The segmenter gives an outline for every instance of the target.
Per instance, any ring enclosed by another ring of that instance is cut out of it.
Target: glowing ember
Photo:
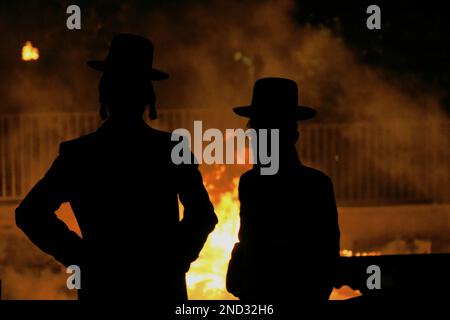
[[[381,252],[377,251],[363,252],[355,252],[354,254],[352,250],[344,249],[340,251],[340,255],[344,257],[350,257],[354,256],[358,257],[373,256],[377,256],[381,255]]]
[[[225,165],[220,165],[217,169],[210,171],[204,175],[204,182],[214,206],[219,222],[215,229],[208,239],[198,259],[192,264],[190,269],[186,276],[189,299],[237,299],[226,290],[226,275],[228,264],[233,246],[238,240],[238,234],[240,222],[239,215],[240,204],[238,198],[238,188],[239,176],[232,178],[232,185],[228,186],[224,183],[226,172]],[[354,290],[347,286],[344,286],[338,289],[334,289],[330,297],[331,300],[341,300],[362,295],[358,290]],[[380,255],[380,252],[355,252],[345,249],[341,251],[341,256],[363,256]]]
[[[342,287],[338,289],[334,288],[329,298],[331,300],[344,300],[360,296],[362,296],[361,292],[358,290],[354,290],[348,286],[342,286]],[[344,249],[340,251],[340,256],[345,257],[351,257],[353,256],[358,257],[373,256],[377,256],[381,255],[381,252],[377,251],[361,252],[354,252],[348,249]]]
[[[33,47],[32,43],[29,41],[28,40],[24,46],[23,45],[22,52],[22,60],[27,61],[38,60],[39,58],[39,51],[37,48]]]
[[[338,289],[334,288],[329,298],[329,300],[344,300],[360,296],[362,296],[361,292],[358,290],[354,290],[348,286],[342,286],[342,287]]]

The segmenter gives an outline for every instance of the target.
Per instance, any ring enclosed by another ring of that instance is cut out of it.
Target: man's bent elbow
[[[30,222],[28,210],[26,210],[23,206],[19,205],[20,206],[16,208],[15,213],[15,220],[16,226],[20,229],[24,231],[28,229],[28,227],[30,224]]]

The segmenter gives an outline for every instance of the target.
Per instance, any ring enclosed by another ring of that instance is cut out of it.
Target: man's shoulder
[[[303,165],[302,164],[297,172],[301,175],[306,176],[310,178],[312,178],[324,180],[330,180],[330,177],[325,173],[317,169]],[[242,180],[246,180],[251,179],[257,177],[261,175],[260,170],[257,168],[253,168],[249,170],[242,174],[241,179]],[[295,174],[295,171],[290,171],[289,175]]]
[[[325,180],[330,180],[330,177],[325,173],[317,169],[310,167],[302,165],[300,168],[300,170],[301,174],[306,175],[313,178]]]
[[[100,131],[96,131],[70,140],[64,141],[59,146],[64,149],[69,149],[88,146],[99,142],[101,135]],[[154,128],[148,127],[147,133],[148,135],[147,137],[153,140],[169,143],[170,144],[172,140],[172,133],[167,131],[159,130]]]
[[[74,139],[65,141],[60,144],[59,151],[61,154],[66,153],[71,153],[71,152],[83,150],[83,149],[95,146],[98,140],[98,132],[93,132],[86,135],[84,135]]]
[[[327,174],[317,169],[309,167],[302,165],[300,171],[300,179],[312,185],[315,185],[320,188],[327,187],[329,187],[333,185],[332,180]]]
[[[241,182],[243,179],[244,181],[258,176],[260,175],[260,170],[257,168],[252,168],[242,174],[240,178]]]
[[[172,142],[172,133],[170,132],[157,129],[153,128],[154,127],[149,127],[148,134],[149,132],[149,137],[153,140],[154,140],[158,141],[162,143],[172,144],[175,142]]]
[[[261,175],[260,174],[260,169],[254,167],[245,172],[240,176],[239,181],[239,190],[243,190],[248,188],[252,188],[252,186],[256,183],[258,183],[258,179]]]

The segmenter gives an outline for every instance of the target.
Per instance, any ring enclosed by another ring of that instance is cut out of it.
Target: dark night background
[[[377,2],[361,2],[357,4],[350,2],[332,2],[325,5],[317,1],[298,1],[299,12],[297,16],[300,23],[324,24],[331,27],[342,35],[349,45],[355,48],[363,60],[370,64],[382,66],[396,73],[416,75],[430,86],[437,86],[448,92],[450,88],[450,29],[445,2],[429,1],[425,2],[403,1]],[[365,24],[366,15],[362,14],[369,4],[379,4],[382,14],[382,30],[370,31],[359,26]],[[446,99],[447,109],[449,106],[448,95]]]
[[[374,66],[378,66],[395,75],[399,74],[421,82],[421,88],[431,88],[442,91],[442,99],[448,111],[450,104],[448,93],[450,86],[449,40],[450,31],[445,2],[428,2],[417,3],[406,1],[384,2],[341,2],[296,1],[295,18],[299,25],[325,25],[341,36],[363,61]],[[124,30],[139,30],[138,24],[144,18],[144,12],[153,12],[162,11],[171,12],[175,26],[179,24],[182,29],[185,9],[193,4],[208,6],[211,1],[198,1],[176,0],[152,1],[134,0],[124,3],[120,1],[32,1],[2,1],[0,5],[0,24],[2,35],[2,41],[0,55],[0,96],[5,97],[13,84],[9,82],[11,72],[16,68],[21,68],[23,63],[18,58],[21,46],[30,38],[39,47],[45,49],[47,44],[57,43],[60,50],[47,50],[38,65],[31,67],[46,72],[76,59],[91,55],[101,49],[103,53],[108,44],[112,34]],[[65,26],[67,15],[65,11],[69,4],[78,4],[82,9],[82,30],[67,32]],[[382,30],[369,30],[364,26],[367,16],[366,9],[369,4],[376,4],[381,7],[382,17]],[[2,102],[1,110],[14,112],[15,107]],[[69,75],[60,74],[60,81],[72,81]],[[163,43],[158,50],[164,51]],[[231,1],[228,6],[233,6]]]

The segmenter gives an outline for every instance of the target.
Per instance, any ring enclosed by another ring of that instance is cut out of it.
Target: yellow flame
[[[218,167],[215,171],[206,176],[204,182],[215,208],[219,223],[209,237],[202,250],[198,259],[192,264],[190,269],[186,276],[189,299],[197,300],[198,299],[237,299],[233,295],[226,290],[226,274],[233,247],[238,240],[238,234],[240,222],[239,214],[240,204],[238,198],[238,187],[239,177],[233,178],[233,183],[229,190],[219,192],[216,183],[223,182],[226,169],[224,165]],[[349,286],[344,286],[338,289],[334,289],[330,297],[331,300],[341,300],[362,295],[358,290],[352,290]],[[359,256],[380,255],[380,252],[357,252],[355,253],[351,250],[343,249],[340,256]]]
[[[31,41],[27,41],[25,45],[22,48],[22,60],[26,61],[30,61],[39,59],[39,50],[32,45]]]
[[[352,250],[344,249],[340,251],[340,255],[344,257],[350,257],[354,256],[358,257],[373,256],[377,256],[381,255],[381,252],[377,251],[361,252],[355,252],[354,254]]]
[[[190,269],[186,276],[189,299],[237,299],[233,295],[226,290],[226,274],[233,246],[238,240],[238,234],[240,223],[239,213],[240,205],[238,198],[238,187],[239,177],[232,178],[232,184],[228,187],[223,185],[225,179],[226,169],[224,164],[205,176],[204,182],[214,206],[219,222],[215,229],[208,238],[202,250],[198,259],[192,264]],[[79,228],[69,204],[64,204],[57,212],[58,217],[67,223],[69,227],[81,236]],[[361,292],[358,290],[354,290],[347,286],[344,286],[338,289],[334,289],[330,296],[330,300],[340,300],[360,296]],[[380,255],[380,252],[353,252],[352,250],[344,249],[339,253],[342,257]]]
[[[231,257],[231,252],[234,245],[238,240],[239,220],[238,178],[233,178],[233,189],[222,193],[217,197],[211,196],[219,222],[215,229],[209,237],[197,260],[192,264],[190,269],[186,276],[189,299],[237,299],[227,291],[225,282],[228,263]],[[213,185],[207,182],[206,185],[209,193]],[[224,166],[218,170],[223,173]]]

